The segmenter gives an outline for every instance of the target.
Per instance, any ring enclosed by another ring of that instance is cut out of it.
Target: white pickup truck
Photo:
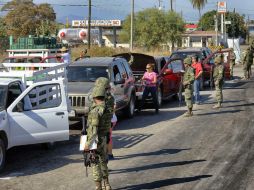
[[[69,140],[69,129],[66,82],[66,64],[60,64],[60,65],[39,71],[35,72],[21,71],[12,72],[0,71],[0,171],[4,168],[6,156],[6,151],[12,147],[16,146],[41,143],[51,143],[56,141]]]

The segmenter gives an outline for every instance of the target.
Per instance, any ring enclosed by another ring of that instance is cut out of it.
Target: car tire
[[[158,107],[160,108],[162,104],[162,93],[161,88],[158,88],[157,95],[157,99]]]
[[[55,146],[55,142],[49,142],[47,143],[43,143],[42,145],[43,149],[48,150],[52,150],[54,147]]]
[[[127,107],[125,111],[127,112],[127,116],[128,118],[132,118],[134,116],[135,106],[135,99],[133,95],[130,97],[130,100]]]
[[[6,153],[6,147],[2,139],[0,139],[0,173],[2,171],[5,165]]]

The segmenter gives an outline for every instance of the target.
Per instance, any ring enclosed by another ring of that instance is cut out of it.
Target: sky
[[[124,20],[131,11],[131,0],[91,0],[92,4],[92,19],[117,19]],[[88,14],[88,6],[72,6],[75,5],[88,5],[88,0],[34,0],[34,3],[38,4],[43,3],[50,3],[56,12],[57,20],[63,23],[66,19],[68,17],[70,21],[74,19],[78,20],[87,18]],[[198,21],[199,15],[197,10],[193,8],[189,0],[173,0],[173,9],[177,12],[181,14],[182,13],[184,19],[188,22],[193,22]],[[245,14],[247,18],[254,19],[254,0],[223,0],[227,2],[227,10],[231,11],[235,8],[240,15]],[[143,10],[147,8],[159,7],[159,1],[161,2],[161,5],[164,10],[170,10],[170,0],[135,0],[134,1],[135,12]],[[207,3],[201,13],[217,9],[216,5],[217,0],[207,0]],[[7,0],[0,0],[0,2],[7,2]]]

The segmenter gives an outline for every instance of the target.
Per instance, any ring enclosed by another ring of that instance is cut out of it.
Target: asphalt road
[[[186,190],[254,190],[254,130],[253,126],[254,120],[253,115],[254,95],[254,80],[244,81],[236,79],[225,83],[223,108],[216,110],[212,109],[214,102],[214,91],[202,91],[203,104],[194,106],[194,117],[185,119],[182,115],[186,109],[183,105],[179,107],[177,102],[172,100],[166,103],[157,115],[151,110],[145,110],[132,119],[120,119],[113,136],[115,160],[109,162],[111,184],[114,190],[136,190],[145,189]],[[45,150],[38,145],[13,148],[8,153],[7,167],[4,173],[0,175],[0,190],[25,190],[29,189],[38,190],[50,189],[71,190],[91,190],[95,188],[92,180],[91,169],[89,169],[89,177],[85,177],[85,169],[83,165],[82,155],[78,151],[80,130],[71,130],[70,141],[57,143],[53,150]]]

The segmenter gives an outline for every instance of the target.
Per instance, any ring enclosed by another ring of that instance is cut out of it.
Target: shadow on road
[[[230,111],[221,111],[211,112],[207,113],[195,114],[195,116],[210,115],[220,114],[231,113],[235,113],[240,112],[245,110],[232,110]]]
[[[249,106],[253,106],[254,104],[254,103],[245,103],[247,104],[233,105],[227,106],[223,106],[223,108],[237,107],[242,107]]]
[[[118,160],[123,159],[127,159],[135,157],[151,156],[161,155],[165,155],[176,154],[182,151],[186,150],[190,150],[190,148],[186,149],[162,149],[157,151],[144,153],[133,154],[122,156],[116,156],[115,159]]]
[[[178,178],[174,178],[162,180],[160,180],[148,183],[133,185],[128,186],[120,188],[115,189],[117,190],[134,190],[151,189],[157,189],[168,186],[173,185],[185,183],[199,180],[207,178],[212,177],[212,175],[200,175],[191,177]]]
[[[223,105],[227,103],[236,103],[241,102],[246,100],[225,100],[227,101],[223,101]],[[203,104],[215,104],[218,102],[214,100],[213,102],[203,102]]]
[[[201,162],[207,161],[205,160],[190,160],[192,161],[187,161],[171,162],[167,162],[155,164],[151,164],[143,166],[131,168],[122,169],[114,170],[110,171],[110,174],[116,174],[132,172],[138,172],[146,170],[155,169],[165,168],[170,167],[178,166],[190,164]]]
[[[24,176],[31,175],[48,172],[72,163],[78,163],[82,164],[83,160],[82,154],[79,151],[79,142],[80,134],[75,134],[70,136],[70,140],[68,141],[56,142],[53,148],[48,150],[40,144],[23,146],[15,147],[10,149],[7,154],[6,166],[3,173],[1,173],[0,177],[7,177],[17,172],[19,176]]]

